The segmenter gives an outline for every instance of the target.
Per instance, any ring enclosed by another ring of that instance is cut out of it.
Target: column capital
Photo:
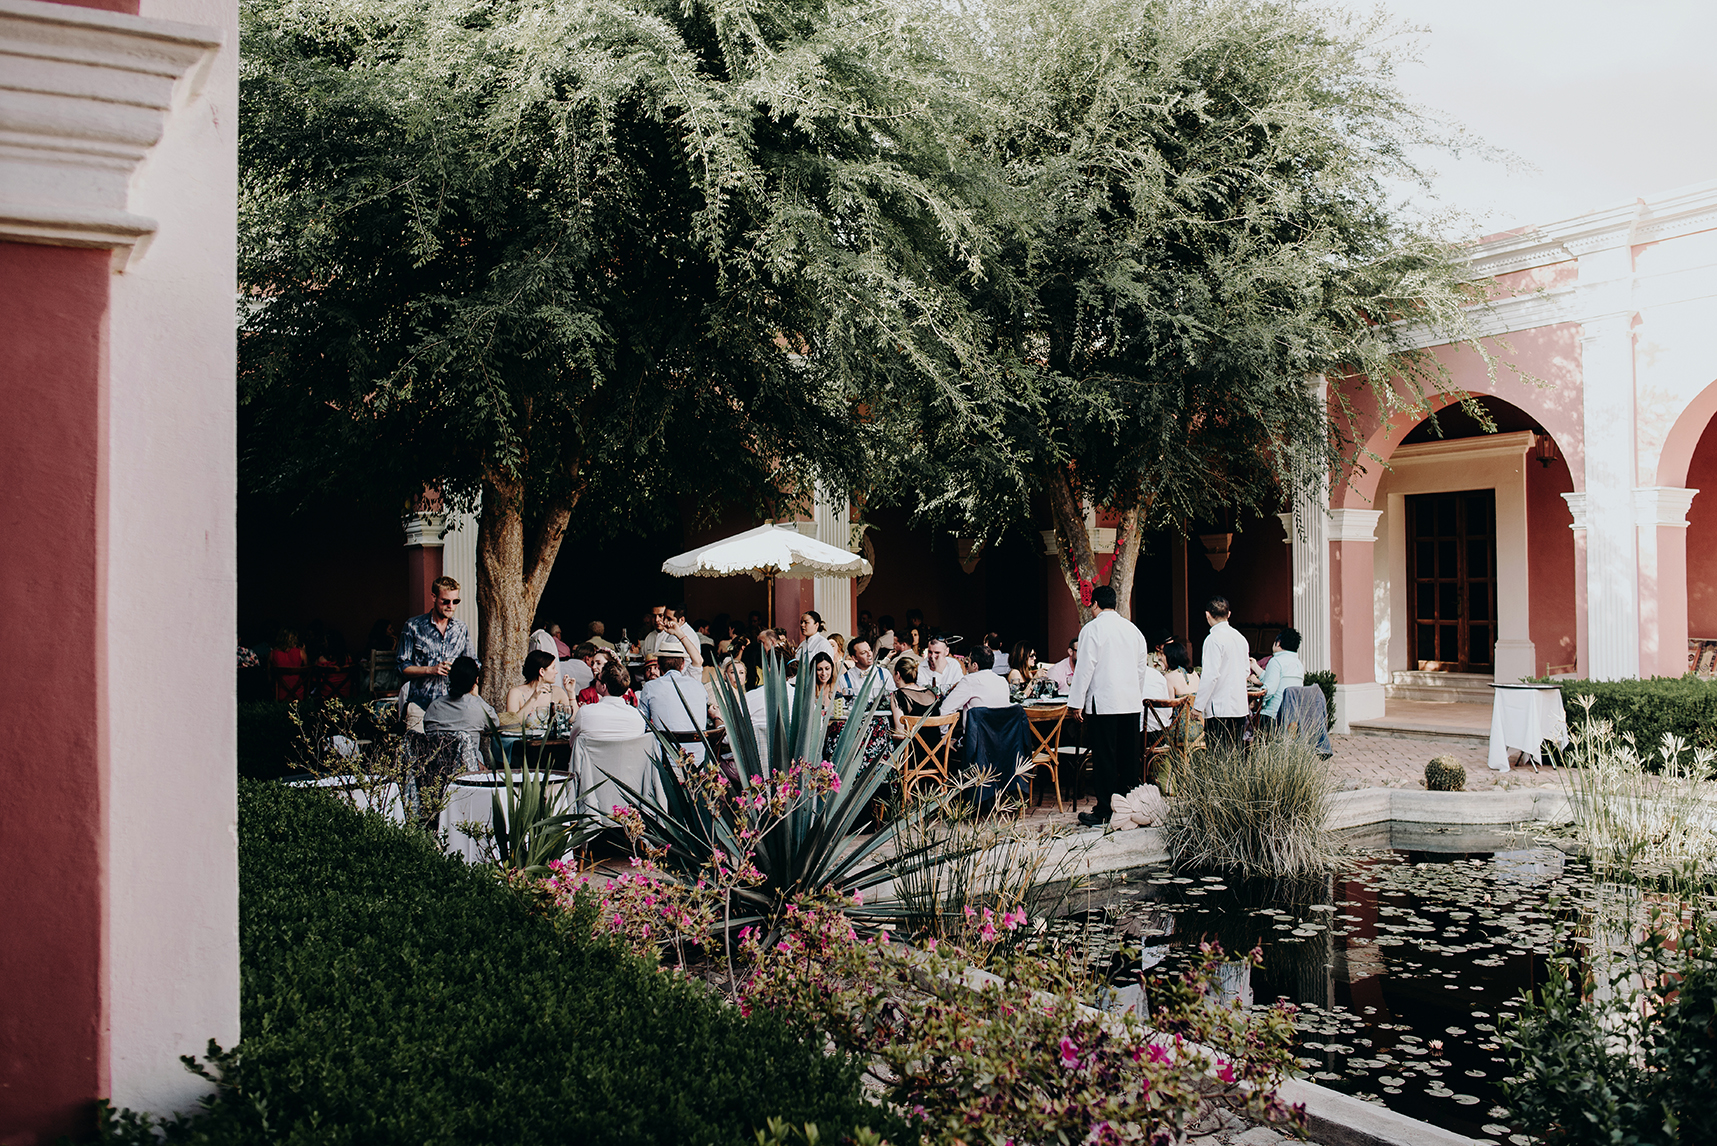
[[[129,211],[131,177],[163,134],[171,111],[196,97],[222,41],[218,29],[36,0],[0,0],[0,57],[11,97],[0,105],[0,240],[113,249],[117,270],[148,243],[157,223]]]
[[[1296,536],[1294,521],[1294,515],[1291,511],[1277,514],[1278,519],[1284,531],[1284,544],[1292,545]]]
[[[402,522],[404,537],[404,545],[408,547],[441,547],[445,544],[443,537],[446,527],[446,516],[441,513],[427,513],[420,512],[403,515]]]
[[[1329,540],[1339,542],[1355,542],[1374,543],[1376,539],[1376,528],[1383,511],[1356,509],[1335,509],[1330,512]]]
[[[1639,487],[1634,490],[1634,507],[1636,524],[1643,527],[1650,526],[1687,527],[1686,515],[1698,490],[1679,487]]]
[[[1567,504],[1573,519],[1570,528],[1578,533],[1587,530],[1587,496],[1584,491],[1565,493],[1561,495]]]

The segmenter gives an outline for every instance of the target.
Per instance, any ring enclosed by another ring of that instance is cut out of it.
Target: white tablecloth
[[[404,810],[398,787],[395,783],[349,776],[331,776],[313,780],[293,781],[293,786],[329,789],[361,811],[374,807],[396,823],[404,823]]]
[[[1488,764],[1491,769],[1503,772],[1509,771],[1508,751],[1518,750],[1535,763],[1539,760],[1544,740],[1561,746],[1568,744],[1566,717],[1560,689],[1553,686],[1514,686],[1494,685],[1493,715],[1490,734]]]
[[[481,772],[458,776],[449,781],[447,805],[441,815],[440,826],[447,836],[449,854],[461,854],[470,863],[489,862],[489,853],[485,847],[457,827],[462,822],[474,821],[486,827],[493,826],[493,795],[499,794],[504,818],[508,803],[504,777],[499,772]],[[563,773],[550,773],[551,784],[560,794],[558,811],[570,811],[575,797],[570,775]],[[515,791],[524,776],[523,772],[513,772]]]

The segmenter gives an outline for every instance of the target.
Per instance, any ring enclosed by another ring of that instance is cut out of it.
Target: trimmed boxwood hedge
[[[775,1115],[794,1125],[816,1123],[829,1140],[870,1125],[899,1143],[911,1134],[861,1099],[855,1066],[803,1044],[770,1016],[743,1017],[694,984],[676,980],[589,936],[586,927],[532,913],[523,895],[435,849],[423,835],[355,811],[322,793],[240,780],[240,906],[243,1040],[236,1055],[217,1056],[224,1083],[206,1111],[169,1127],[169,1141],[207,1143],[400,1144],[743,1143]],[[112,1136],[146,1141],[140,1126],[115,1124]]]
[[[1576,698],[1585,695],[1593,696],[1592,717],[1611,721],[1619,732],[1631,733],[1643,756],[1655,759],[1665,733],[1674,733],[1692,746],[1717,748],[1717,682],[1689,675],[1677,678],[1659,677],[1643,680],[1594,681],[1581,679],[1550,681],[1560,687],[1570,725],[1576,725],[1584,719],[1584,711]]]

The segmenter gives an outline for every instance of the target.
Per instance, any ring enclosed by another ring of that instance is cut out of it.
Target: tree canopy
[[[985,118],[970,148],[994,187],[981,220],[992,238],[980,271],[960,284],[985,343],[967,350],[955,401],[944,384],[921,389],[919,402],[890,405],[898,441],[937,440],[936,451],[892,450],[891,494],[917,505],[921,516],[981,537],[1046,498],[1060,537],[1069,589],[1096,580],[1097,564],[1082,520],[1088,505],[1120,511],[1122,543],[1111,576],[1125,610],[1143,533],[1225,513],[1274,511],[1299,492],[1313,493],[1357,454],[1344,389],[1327,404],[1315,378],[1367,377],[1386,409],[1423,405],[1442,378],[1434,360],[1411,349],[1407,326],[1427,323],[1452,339],[1471,341],[1464,308],[1478,299],[1454,251],[1393,199],[1390,189],[1429,178],[1410,161],[1415,144],[1449,142],[1395,87],[1389,26],[1299,4],[1228,0],[995,0],[963,51]]]
[[[478,579],[490,692],[503,690],[522,659],[532,614],[573,513],[583,507],[595,525],[639,522],[675,503],[769,506],[807,490],[817,474],[847,488],[855,482],[851,378],[908,374],[950,319],[947,264],[970,258],[972,227],[958,198],[959,166],[938,155],[935,108],[954,90],[917,26],[876,5],[559,3],[552,0],[244,0],[241,126],[241,377],[248,473],[274,492],[365,491],[402,505],[429,485],[466,507],[481,499]]]

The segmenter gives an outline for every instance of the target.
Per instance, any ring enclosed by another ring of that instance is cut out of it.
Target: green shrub
[[[1670,921],[1658,917],[1637,947],[1624,944],[1630,929],[1593,927],[1594,935],[1580,937],[1580,955],[1555,959],[1538,995],[1524,1007],[1518,1019],[1502,1028],[1515,1076],[1507,1090],[1516,1125],[1551,1146],[1668,1146],[1681,1142],[1709,1142],[1717,1120],[1717,922],[1696,919],[1668,944],[1663,937]],[[1624,937],[1620,949],[1603,950],[1605,938]]]
[[[1308,671],[1304,678],[1304,685],[1316,685],[1323,691],[1326,701],[1328,726],[1333,729],[1336,725],[1336,676],[1332,670]]]
[[[588,934],[589,922],[534,914],[528,898],[498,883],[492,875],[439,853],[427,836],[352,809],[323,793],[240,781],[240,881],[243,1041],[235,1052],[211,1056],[221,1087],[201,1114],[169,1124],[169,1143],[322,1144],[749,1143],[770,1117],[815,1124],[834,1139],[885,1117],[861,1100],[854,1065],[805,1044],[769,1015],[747,1018],[713,998],[701,984],[664,974]],[[117,1141],[152,1141],[134,1118],[109,1121]]]
[[[1656,677],[1646,680],[1595,681],[1587,680],[1548,681],[1559,686],[1571,722],[1580,711],[1576,697],[1591,696],[1594,701],[1591,712],[1593,718],[1610,721],[1619,734],[1631,734],[1642,756],[1654,755],[1666,733],[1675,735],[1691,746],[1717,749],[1717,683],[1689,675],[1678,678]]]
[[[1424,775],[1426,789],[1432,791],[1460,791],[1464,789],[1467,776],[1465,768],[1451,755],[1444,754],[1432,758],[1425,766]]]

